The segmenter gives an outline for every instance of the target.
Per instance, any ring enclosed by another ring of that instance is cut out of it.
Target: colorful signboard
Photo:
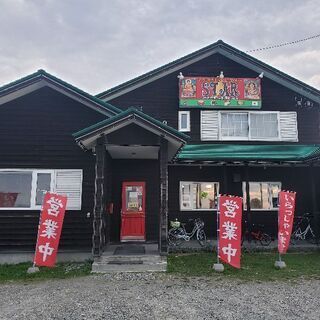
[[[47,192],[44,197],[41,215],[40,220],[40,224],[38,229],[38,233],[35,256],[34,259],[34,264],[38,266],[42,266],[53,267],[55,264],[64,217],[66,206],[67,201],[67,197],[60,195],[52,193]]]
[[[219,248],[218,255],[221,260],[227,263],[236,268],[240,268],[241,246],[241,239],[242,217],[242,198],[234,196],[223,195],[219,197],[219,215],[220,213],[219,222]]]
[[[261,78],[229,78],[211,77],[213,78],[205,77],[185,77],[179,80],[179,91],[180,107],[207,108],[244,108],[257,109],[261,108]]]
[[[288,248],[290,243],[290,239],[293,225],[295,206],[296,194],[295,192],[285,191],[279,191],[279,203],[278,226],[278,250],[280,254],[285,254]]]

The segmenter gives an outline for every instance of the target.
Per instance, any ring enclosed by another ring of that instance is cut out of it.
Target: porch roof
[[[320,145],[264,145],[214,144],[188,144],[183,147],[177,157],[178,160],[185,161],[206,161],[210,160],[215,161],[259,161],[284,162],[288,161],[297,162],[307,162],[320,159]]]
[[[189,136],[186,135],[173,128],[138,110],[135,108],[131,107],[126,110],[108,119],[102,121],[98,123],[79,131],[73,134],[74,139],[79,139],[85,136],[90,135],[99,131],[119,121],[127,118],[131,116],[137,116],[141,119],[148,122],[152,126],[156,126],[160,130],[168,133],[180,140],[185,141],[189,139]]]
[[[73,134],[73,136],[78,144],[83,148],[88,149],[94,149],[98,138],[104,135],[108,135],[132,124],[136,125],[160,137],[165,139],[169,142],[168,147],[168,160],[171,161],[179,150],[186,142],[189,137],[173,128],[132,107],[122,112],[117,115],[86,128]],[[125,146],[128,147],[126,141],[124,141]]]

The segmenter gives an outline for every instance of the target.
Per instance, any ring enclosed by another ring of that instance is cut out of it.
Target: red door
[[[145,182],[123,182],[122,187],[122,199],[121,222],[121,228],[120,241],[145,241]]]

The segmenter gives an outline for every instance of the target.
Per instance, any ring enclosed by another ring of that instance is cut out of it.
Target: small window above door
[[[179,111],[179,120],[178,127],[179,131],[184,132],[190,132],[190,111]]]

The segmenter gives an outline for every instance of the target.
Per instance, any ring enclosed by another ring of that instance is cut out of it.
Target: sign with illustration
[[[209,108],[254,108],[256,109],[261,108],[261,78],[231,78],[211,77],[213,78],[205,77],[185,77],[179,80],[179,91],[180,107]]]

